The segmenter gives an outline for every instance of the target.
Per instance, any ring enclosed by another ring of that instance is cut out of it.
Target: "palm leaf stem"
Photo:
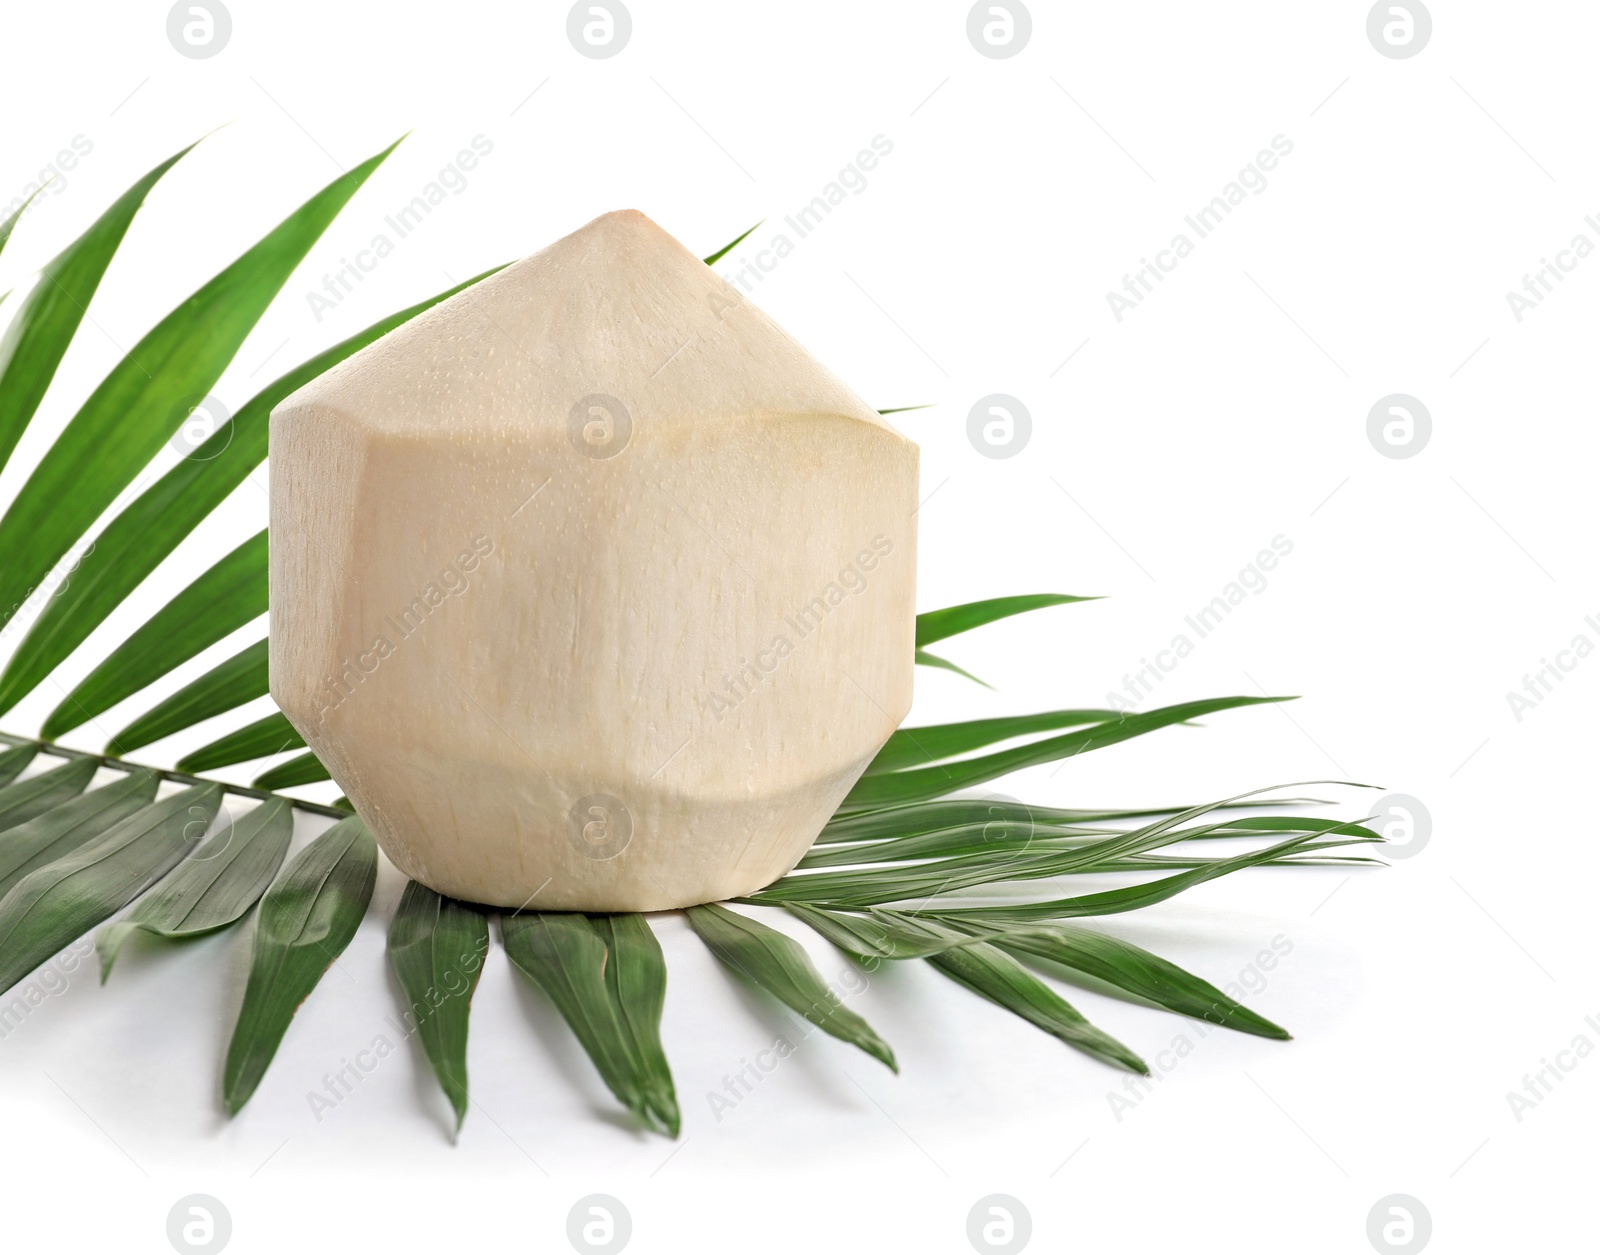
[[[262,801],[282,798],[300,810],[337,819],[349,818],[349,809],[325,805],[292,797],[265,789],[219,781],[171,769],[141,764],[113,756],[67,747],[54,742],[0,732],[0,745],[9,746],[36,744],[40,753],[68,759],[92,759],[109,769],[128,773],[146,771],[163,780],[183,785],[218,784],[225,793]]]

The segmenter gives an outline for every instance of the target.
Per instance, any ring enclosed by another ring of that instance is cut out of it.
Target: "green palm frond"
[[[804,926],[863,966],[920,961],[1095,1060],[1143,1072],[1141,1057],[1067,1003],[1046,977],[1272,1039],[1288,1033],[1195,974],[1115,936],[1068,921],[1141,909],[1221,876],[1256,867],[1371,860],[1345,852],[1382,840],[1361,822],[1275,813],[1308,799],[1254,794],[1196,806],[1069,809],[955,795],[1028,767],[1069,758],[1220,712],[1287,698],[1224,697],[1140,712],[1072,708],[899,729],[890,737],[796,869],[738,903],[688,907],[686,921],[728,972],[831,1035],[895,1069],[895,1054],[777,921]],[[168,767],[126,756],[267,697],[267,639],[255,640],[109,732],[97,730],[98,753],[58,741],[141,695],[267,611],[266,531],[175,587],[156,588],[159,610],[98,656],[31,737],[0,733],[0,876],[0,993],[61,948],[95,929],[104,978],[127,941],[141,933],[172,944],[254,919],[250,973],[223,1066],[223,1106],[235,1114],[257,1089],[298,1008],[355,934],[373,893],[378,847],[343,797],[330,806],[280,793],[331,778],[297,733],[280,712],[258,710]],[[269,413],[287,395],[415,316],[495,272],[491,270],[381,320],[288,371],[243,404],[201,445],[99,524],[186,420],[192,398],[207,394],[327,227],[393,150],[392,145],[328,184],[154,326],[105,376],[46,451],[0,517],[0,627],[52,588],[0,672],[0,715],[78,659],[93,635],[266,458]],[[645,1128],[676,1137],[683,1121],[660,1031],[668,967],[646,916],[490,911],[409,883],[389,928],[388,951],[417,1040],[460,1126],[468,1110],[468,1016],[497,915],[506,956],[560,1012],[610,1090]],[[0,311],[0,469],[26,432],[145,198],[188,148],[152,168]],[[1016,615],[1095,599],[1048,593],[986,599],[918,615],[915,663],[976,677],[925,647]],[[292,858],[293,808],[339,820]],[[225,794],[259,804],[206,841]],[[1110,875],[1136,881],[1059,897],[1065,877]],[[207,779],[205,772],[262,761],[251,786]],[[0,250],[10,247],[20,210],[0,224]],[[1053,887],[1020,901],[1017,890],[1042,880]],[[29,775],[39,756],[65,761]],[[714,264],[751,233],[705,257]],[[91,789],[102,768],[119,777]]]

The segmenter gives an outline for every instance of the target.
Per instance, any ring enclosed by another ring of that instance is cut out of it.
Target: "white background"
[[[765,217],[764,242],[880,133],[894,151],[752,296],[874,406],[934,404],[900,422],[923,446],[919,607],[1045,589],[1110,597],[974,633],[946,650],[999,690],[922,670],[914,722],[1100,703],[1279,534],[1294,545],[1267,583],[1162,681],[1159,702],[1264,691],[1305,695],[1293,706],[1232,712],[1006,782],[1007,792],[1055,805],[1191,802],[1277,782],[1336,776],[1417,795],[1434,817],[1429,845],[1389,870],[1258,870],[1107,925],[1223,983],[1280,935],[1293,947],[1251,1004],[1296,1032],[1292,1044],[1213,1032],[1119,1119],[1107,1097],[1124,1079],[914,964],[883,973],[854,1003],[899,1051],[899,1078],[842,1044],[816,1036],[718,1121],[705,1096],[792,1022],[727,979],[680,919],[657,922],[673,974],[663,1030],[686,1119],[679,1145],[631,1129],[554,1012],[493,953],[473,1006],[473,1109],[457,1147],[419,1053],[407,1045],[318,1123],[305,1095],[381,1031],[397,1003],[382,936],[401,882],[387,866],[365,927],[301,1012],[252,1104],[230,1124],[220,1114],[217,1077],[247,958],[247,929],[171,951],[132,947],[105,990],[86,967],[0,1043],[0,1158],[9,1242],[19,1249],[165,1251],[168,1208],[194,1192],[222,1200],[240,1253],[477,1243],[562,1251],[568,1208],[594,1192],[619,1198],[633,1215],[632,1250],[965,1250],[968,1209],[993,1192],[1023,1201],[1038,1250],[1365,1251],[1368,1209],[1393,1192],[1422,1200],[1438,1252],[1581,1246],[1579,1200],[1592,1189],[1600,1058],[1586,1057],[1518,1121],[1506,1096],[1581,1035],[1600,1046],[1593,930],[1592,710],[1600,660],[1586,660],[1519,721],[1506,698],[1600,613],[1593,557],[1594,351],[1600,260],[1586,260],[1519,323],[1505,297],[1600,211],[1593,6],[1433,3],[1433,38],[1414,59],[1388,59],[1367,42],[1365,3],[1186,5],[1034,4],[1032,41],[1010,60],[977,55],[961,3],[632,4],[632,42],[612,60],[582,58],[565,38],[566,4],[379,5],[231,0],[232,41],[211,60],[182,58],[166,40],[164,3],[5,6],[0,206],[82,135],[93,150],[24,220],[0,265],[0,291],[26,278],[146,168],[219,125],[148,197],[38,420],[0,480],[6,499],[95,382],[157,319],[328,179],[415,127],[289,283],[216,390],[234,408],[278,372],[406,303],[545,244],[609,209],[636,206],[703,253]],[[56,677],[68,687],[185,580],[266,521],[265,468]],[[315,316],[306,297],[480,133],[493,155],[337,309]],[[1294,146],[1269,179],[1120,323],[1105,297],[1279,134]],[[988,393],[1011,393],[1032,411],[1032,441],[1008,460],[981,457],[966,438],[967,409]],[[1406,461],[1381,457],[1366,439],[1367,410],[1391,392],[1417,396],[1433,415],[1432,441]],[[1148,1058],[1197,1029],[1178,1018],[1084,992],[1075,1004]],[[68,740],[85,747],[260,633],[258,624]],[[236,713],[148,751],[167,760],[243,721]],[[3,722],[26,734],[60,696],[50,683]],[[807,940],[830,978],[844,958]]]

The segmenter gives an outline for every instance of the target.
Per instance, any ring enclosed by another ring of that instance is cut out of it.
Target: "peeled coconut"
[[[271,693],[403,873],[445,895],[506,908],[644,912],[747,894],[790,870],[909,709],[912,696],[918,450],[750,302],[642,213],[613,212],[417,317],[286,399],[271,415]]]

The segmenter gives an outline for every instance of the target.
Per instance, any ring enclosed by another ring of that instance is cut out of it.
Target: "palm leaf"
[[[1140,1057],[1123,1044],[1090,1023],[1079,1012],[1004,951],[989,943],[979,942],[974,945],[948,949],[930,956],[926,961],[958,983],[1015,1014],[1071,1046],[1104,1061],[1147,1076],[1150,1070]]]
[[[72,579],[56,590],[0,675],[0,712],[8,708],[35,687],[86,638],[267,456],[269,411],[285,397],[362,348],[431,307],[495,272],[497,267],[375,323],[285,374],[244,404],[235,415],[109,523],[74,568]],[[149,735],[145,741],[124,742],[125,749],[159,738]],[[267,692],[263,673],[260,693]]]
[[[265,789],[278,790],[315,783],[332,779],[327,769],[313,753],[307,753],[289,760],[271,769],[259,776],[252,782],[254,786]]]
[[[0,339],[0,468],[4,467],[43,398],[128,227],[152,187],[191,147],[162,162],[137,181],[83,234],[46,265]],[[21,599],[62,554],[58,552],[46,563],[23,578],[0,578],[0,625],[8,620]],[[20,551],[27,532],[9,533],[0,527],[0,551],[7,555],[7,567]]]
[[[124,754],[265,695],[268,691],[268,641],[264,638],[246,647],[174,693],[116,734],[106,746],[108,753]]]
[[[898,730],[882,749],[799,868],[749,900],[780,905],[859,960],[923,959],[983,996],[1096,1057],[1142,1071],[1139,1056],[1095,1027],[1020,963],[1265,1037],[1286,1034],[1194,975],[1128,943],[1056,920],[1137,909],[1243,868],[1345,859],[1331,852],[1380,839],[1360,823],[1271,815],[1203,817],[1207,811],[1266,805],[1261,800],[1185,808],[1071,810],[947,796],[999,776],[1267,698],[1220,698],[1136,714],[1074,709]],[[177,938],[236,924],[259,898],[250,974],[222,1075],[230,1115],[251,1097],[297,1009],[357,930],[376,879],[377,845],[342,796],[332,808],[279,797],[274,791],[330,778],[317,756],[306,752],[260,774],[251,787],[207,783],[152,803],[161,776],[178,780],[304,745],[288,720],[276,712],[211,740],[168,772],[27,740],[0,752],[0,978],[13,983],[40,960],[136,899],[132,912],[98,932],[103,977],[133,932]],[[94,389],[0,519],[0,627],[4,626],[182,424],[188,399],[208,392],[292,272],[387,151],[334,181],[159,323]],[[0,713],[14,706],[71,656],[265,458],[270,410],[298,387],[482,275],[375,324],[280,377],[104,526],[0,672]],[[555,1001],[609,1086],[651,1128],[677,1133],[677,1095],[659,1036],[667,968],[649,923],[640,915],[523,914],[505,917],[507,953]],[[265,532],[196,578],[106,657],[46,720],[41,734],[53,740],[127,699],[266,611]],[[19,303],[0,340],[0,469],[35,414],[136,211],[179,154],[153,170],[48,266]],[[467,1107],[466,1048],[469,1002],[489,942],[486,914],[410,884],[390,929],[390,953],[426,1055],[460,1122]],[[830,991],[797,942],[745,916],[709,904],[688,910],[689,922],[723,964],[832,1034],[895,1066],[890,1048]],[[126,724],[107,747],[124,754],[254,701],[267,693],[267,641],[255,641]],[[1076,897],[906,914],[883,905],[985,885],[1106,872],[1142,872],[1143,883]],[[1018,613],[1093,599],[1045,594],[976,601],[917,616],[915,662],[977,678],[924,647]],[[343,817],[273,879],[289,845],[292,805]],[[1162,847],[1273,833],[1288,839],[1240,855],[1198,858]],[[215,814],[224,790],[264,801],[185,863]],[[39,749],[70,761],[27,779],[19,778]],[[131,773],[108,787],[83,793],[101,764]],[[1065,730],[1006,750],[978,754],[997,743]],[[750,230],[704,260],[715,264],[751,234]],[[17,215],[0,223],[3,250]]]
[[[389,928],[388,957],[408,1003],[407,1020],[413,1027],[430,1066],[455,1113],[457,1133],[464,1119],[469,1100],[466,1054],[470,1005],[490,943],[488,916],[481,911],[444,897],[414,881],[408,883]]]
[[[12,828],[46,812],[82,792],[95,774],[98,764],[92,759],[77,759],[24,780],[15,782],[0,789],[0,830]]]
[[[591,921],[607,948],[606,985],[639,1065],[648,1100],[671,1136],[679,1135],[680,1117],[673,1080],[660,1038],[660,1025],[664,1008],[667,970],[661,948],[644,916],[635,912],[592,916]]]
[[[42,193],[46,185],[41,184],[25,197],[17,208],[0,222],[0,254],[3,254],[5,247],[22,215],[26,212],[37,196]]]
[[[370,900],[377,872],[377,846],[359,817],[340,821],[301,851],[264,895],[258,908],[250,971],[240,1012],[229,1045],[223,1071],[223,1098],[228,1115],[236,1115],[254,1093],[300,1005],[353,938]]]
[[[1164,959],[1129,942],[1079,926],[1057,923],[1007,930],[995,944],[1016,957],[1091,978],[1166,1009],[1246,1033],[1286,1041],[1290,1034],[1207,982]]]
[[[773,996],[830,1035],[854,1045],[895,1071],[899,1070],[892,1050],[871,1028],[865,1020],[841,1004],[838,996],[829,988],[799,944],[786,935],[716,904],[690,907],[686,912],[689,922],[715,956],[736,976]]]
[[[897,729],[869,765],[864,774],[875,775],[911,768],[949,758],[1002,741],[1036,733],[1087,724],[1112,722],[1121,718],[1123,712],[1107,709],[1070,709],[1015,716]]]
[[[0,752],[0,786],[8,784],[21,774],[37,755],[39,746],[36,742],[26,741]]]
[[[941,935],[925,930],[900,926],[898,914],[885,912],[852,913],[800,903],[785,903],[785,909],[812,927],[825,938],[851,955],[870,962],[878,959],[901,960],[926,958],[951,948],[971,945],[984,938],[1001,935],[977,929],[948,929]]]
[[[186,772],[203,772],[304,747],[305,741],[281,712],[276,711],[196,750],[179,761],[178,770]]]
[[[179,428],[186,415],[174,412],[175,399],[207,395],[272,300],[351,196],[392,151],[391,147],[340,176],[167,316],[106,376],[39,463],[0,519],[0,552],[8,556],[0,572],[0,624],[9,619],[13,608],[28,594]]]
[[[95,938],[104,984],[122,947],[133,934],[141,931],[169,940],[192,938],[237,924],[256,903],[281,867],[293,833],[292,809],[286,800],[276,799],[263,803],[219,832],[148,895],[141,899],[124,919],[102,927]]]
[[[117,704],[267,611],[267,533],[263,529],[205,571],[128,638],[67,695],[46,720],[41,733],[53,740]]]
[[[760,226],[760,221],[730,242],[703,259],[704,263],[709,266],[713,265],[729,253],[742,242]]]
[[[0,844],[0,899],[32,871],[63,858],[100,837],[112,826],[154,801],[160,780],[154,772],[141,771],[57,805],[33,819],[6,832]]]
[[[1120,913],[1153,905],[1222,875],[1313,850],[1382,840],[1377,836],[1353,837],[1337,842],[1324,842],[1302,835],[1263,849],[1220,860],[1203,867],[1146,883],[1108,891],[1055,900],[1008,905],[940,910],[941,918],[955,922],[992,926],[1006,923],[1064,919]]]
[[[916,644],[918,648],[1005,618],[1043,608],[1095,600],[1099,598],[1053,594],[1036,594],[1004,597],[977,601],[920,614],[916,618]]]
[[[993,690],[993,686],[975,675],[946,659],[919,648],[914,652],[914,664],[929,666],[950,671],[973,681],[986,688]]]
[[[1017,770],[1103,748],[1169,726],[1223,710],[1293,699],[1274,697],[1227,697],[1185,703],[1136,714],[1125,714],[1116,721],[977,758],[943,765],[863,777],[845,798],[840,810],[865,810],[934,799],[959,789],[971,787]]]
[[[611,1092],[648,1127],[676,1135],[678,1116],[674,1099],[665,1111],[659,1105],[664,1094],[654,1063],[639,1056],[635,1036],[606,971],[610,954],[606,937],[585,915],[543,912],[519,912],[502,916],[502,936],[510,961],[548,996],[581,1042]],[[672,1099],[669,1076],[665,1097]]]
[[[90,844],[27,875],[0,900],[0,993],[10,988],[30,972],[154,884],[200,841],[218,810],[222,793],[220,786],[211,784],[193,787],[127,816]]]

